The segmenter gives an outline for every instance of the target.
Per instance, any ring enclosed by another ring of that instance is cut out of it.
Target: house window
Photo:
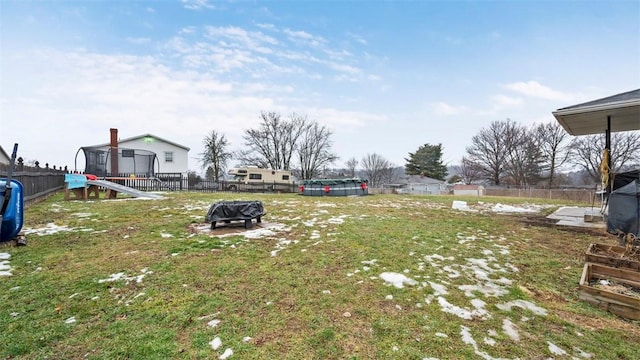
[[[165,162],[173,162],[173,152],[165,152]]]
[[[102,165],[106,164],[105,163],[105,153],[101,152],[97,154],[97,164]]]
[[[125,158],[132,158],[134,157],[135,153],[133,149],[123,149],[122,152],[122,157]]]
[[[249,179],[256,180],[261,180],[262,178],[262,174],[249,174]]]
[[[289,175],[282,175],[282,180],[284,180],[288,181],[289,179]]]

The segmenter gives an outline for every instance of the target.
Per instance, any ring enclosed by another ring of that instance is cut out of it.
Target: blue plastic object
[[[22,228],[23,224],[24,197],[23,186],[19,181],[11,180],[11,186],[10,184],[11,193],[7,207],[4,213],[1,217],[2,221],[0,228],[0,241],[8,241],[14,239],[18,234]],[[0,178],[0,199],[4,199],[6,188],[7,180],[3,178]]]

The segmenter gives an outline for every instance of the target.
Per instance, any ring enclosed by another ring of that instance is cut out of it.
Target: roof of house
[[[145,138],[153,138],[169,144],[173,145],[177,147],[182,148],[188,151],[190,150],[190,148],[165,139],[149,133],[141,135],[123,139],[119,139],[118,144],[123,143],[140,139]],[[110,146],[110,143],[103,143],[105,144],[101,144],[90,146],[86,146],[89,147],[99,147]]]
[[[460,184],[456,184],[455,186],[454,184],[453,190],[476,190],[483,189],[485,188],[481,185],[470,185]]]
[[[607,118],[611,119],[611,132],[640,130],[640,89],[634,90],[591,101],[558,109],[552,113],[557,120],[570,135],[585,135],[603,133],[608,129]]]
[[[442,184],[445,182],[440,180],[420,175],[408,175],[401,177],[397,182],[401,184]]]

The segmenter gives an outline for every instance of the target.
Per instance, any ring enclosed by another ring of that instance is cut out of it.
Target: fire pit
[[[261,217],[265,214],[263,206],[260,201],[223,201],[212,204],[206,216],[205,220],[207,223],[211,223],[211,230],[216,229],[216,222],[223,222],[228,224],[234,221],[244,221],[244,225],[246,229],[253,228],[252,220],[255,219],[257,223],[261,223]]]

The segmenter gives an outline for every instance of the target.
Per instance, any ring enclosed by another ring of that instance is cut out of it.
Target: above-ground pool
[[[315,179],[303,181],[300,187],[301,194],[307,196],[357,196],[368,195],[368,190],[367,181],[357,178],[353,178],[351,179]]]

